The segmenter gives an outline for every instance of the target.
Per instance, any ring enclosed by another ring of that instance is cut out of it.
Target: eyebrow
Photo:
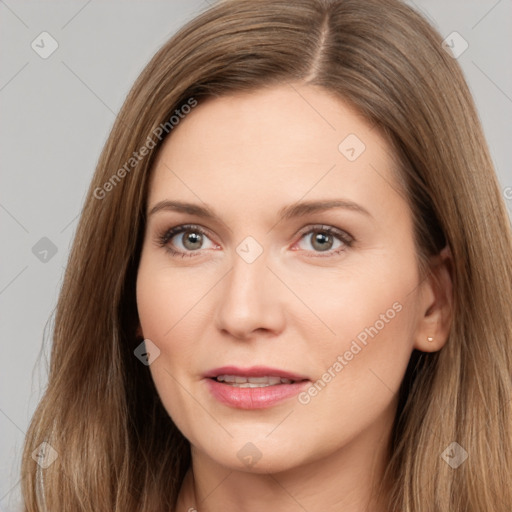
[[[372,217],[369,211],[355,202],[339,199],[331,200],[310,201],[295,203],[280,209],[278,213],[280,220],[287,220],[293,218],[337,208],[357,212]],[[163,200],[154,205],[149,212],[148,217],[160,211],[174,211],[202,217],[208,219],[220,221],[219,217],[212,210],[206,206],[201,206],[196,204],[179,201]]]

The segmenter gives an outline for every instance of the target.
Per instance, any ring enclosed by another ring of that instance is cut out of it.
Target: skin
[[[382,136],[344,102],[317,87],[295,83],[203,101],[175,129],[163,145],[153,169],[148,196],[148,219],[137,281],[137,298],[141,333],[159,347],[160,354],[149,367],[161,400],[173,420],[192,445],[192,466],[182,486],[177,511],[259,511],[272,508],[280,511],[329,510],[385,512],[382,502],[373,496],[389,458],[389,441],[397,404],[397,393],[413,349],[437,351],[445,344],[450,325],[451,287],[448,250],[432,260],[432,271],[425,279],[420,276],[413,238],[412,213],[395,176],[391,149]],[[242,410],[219,403],[209,392],[203,374],[223,365],[270,366],[305,375],[314,383],[331,367],[331,380],[305,405],[295,397],[263,410]],[[335,208],[280,220],[279,209],[299,202],[337,199],[358,203],[368,214],[353,209]],[[400,309],[338,372],[332,369],[339,355],[344,355],[358,335],[394,306]],[[194,246],[178,234],[163,246],[157,240],[170,228],[189,223],[201,225],[208,234]],[[166,209],[150,213],[157,203],[168,200],[188,202],[214,210],[218,220]],[[307,234],[309,227],[321,232],[323,226],[333,226],[353,237],[350,245],[328,236],[323,246],[315,243],[316,232]],[[337,147],[350,134],[355,134],[367,148],[352,162]],[[255,239],[264,252],[250,264],[235,249],[248,235]],[[236,455],[248,443],[255,445],[261,458],[250,467]],[[170,255],[169,247],[193,256]]]

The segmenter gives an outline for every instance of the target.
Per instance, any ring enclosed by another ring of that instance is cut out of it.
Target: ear
[[[453,305],[453,262],[450,247],[446,246],[440,253],[431,259],[429,274],[421,284],[418,325],[415,333],[414,346],[417,350],[425,352],[434,352],[439,350],[446,344],[452,323]]]
[[[143,332],[142,334],[142,329],[140,323],[138,323],[135,333],[136,338],[139,339],[144,339]]]

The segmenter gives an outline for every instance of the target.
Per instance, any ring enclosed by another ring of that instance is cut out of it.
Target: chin
[[[195,448],[202,453],[200,457],[206,457],[210,459],[216,464],[220,465],[231,471],[238,471],[255,474],[269,474],[282,472],[292,469],[308,462],[302,441],[293,442],[289,436],[287,444],[281,439],[277,438],[270,442],[261,438],[253,442],[248,440],[250,436],[244,435],[241,439],[235,437],[230,444],[220,443],[215,446],[207,446],[203,449]],[[297,446],[301,446],[301,451],[297,450]]]

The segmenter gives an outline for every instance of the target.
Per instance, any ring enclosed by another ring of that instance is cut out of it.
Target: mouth
[[[286,378],[274,376],[252,377],[245,377],[237,375],[225,375],[215,376],[215,380],[231,386],[242,388],[258,388],[278,385],[283,384],[292,384],[297,381]]]
[[[261,409],[276,405],[300,393],[311,381],[303,376],[282,370],[264,367],[254,367],[246,369],[234,367],[222,367],[211,371],[204,375],[209,391],[213,398],[225,405],[239,409]]]

